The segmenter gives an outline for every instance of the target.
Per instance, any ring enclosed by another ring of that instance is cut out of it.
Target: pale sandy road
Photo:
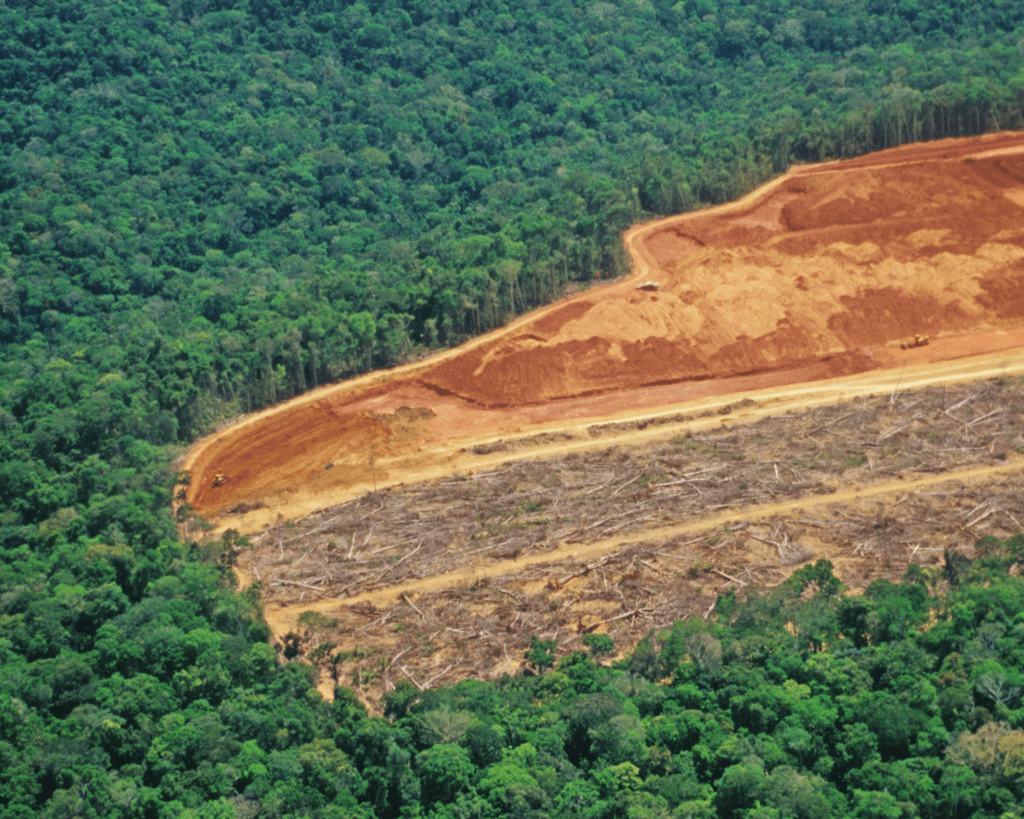
[[[751,423],[768,416],[801,411],[852,400],[861,397],[1009,376],[1024,376],[1024,348],[956,360],[883,370],[789,386],[724,394],[710,398],[661,407],[641,413],[623,413],[586,419],[570,424],[559,422],[538,426],[518,435],[490,436],[458,442],[465,449],[502,440],[511,443],[529,438],[541,432],[561,432],[583,436],[577,439],[530,447],[518,452],[503,452],[490,455],[475,455],[470,452],[451,462],[454,473],[484,469],[517,460],[537,459],[649,441],[688,431],[696,432],[735,423]],[[716,413],[710,416],[666,424],[655,424],[642,429],[602,434],[596,438],[589,436],[590,427],[604,423],[624,423],[650,421],[682,413],[691,414]],[[719,416],[716,411],[746,401],[755,403]]]
[[[378,459],[379,466],[389,476],[376,487],[381,489],[484,471],[516,461],[549,458],[628,445],[734,424],[752,423],[766,416],[785,414],[848,401],[859,397],[1006,376],[1024,376],[1024,347],[960,359],[921,364],[759,390],[741,391],[634,412],[626,412],[563,420],[527,427],[513,434],[501,433],[436,442],[411,455]],[[328,503],[316,496],[302,504],[291,502],[285,507],[272,506],[244,516],[225,515],[218,520],[218,532],[230,528],[250,535],[273,523],[280,514],[292,519],[362,496],[374,488],[360,483],[342,492],[332,493]],[[641,422],[679,414],[707,416],[669,423],[653,424],[643,429],[606,432],[595,438],[589,431],[593,425]],[[512,445],[521,440],[526,446],[478,456],[472,449],[499,441]],[[566,433],[573,439],[531,446],[528,439],[541,433]],[[719,409],[746,401],[755,402],[724,415],[716,414]]]
[[[805,513],[850,503],[908,493],[948,483],[975,483],[1024,470],[1024,458],[1017,457],[997,466],[976,467],[852,488],[829,494],[800,498],[778,503],[733,508],[716,514],[674,525],[654,527],[584,544],[564,543],[550,551],[522,556],[516,560],[488,561],[458,571],[433,576],[347,597],[321,600],[288,607],[268,608],[267,622],[279,637],[294,629],[299,615],[307,610],[326,614],[358,603],[370,603],[383,607],[395,604],[401,596],[468,585],[479,580],[515,575],[528,567],[571,559],[585,561],[613,552],[627,544],[662,541],[713,530],[732,523],[756,521],[800,511]]]

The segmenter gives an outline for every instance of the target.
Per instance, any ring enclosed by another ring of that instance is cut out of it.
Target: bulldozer
[[[929,337],[925,335],[915,334],[913,340],[911,341],[900,344],[900,349],[903,350],[913,349],[926,346],[930,343]]]

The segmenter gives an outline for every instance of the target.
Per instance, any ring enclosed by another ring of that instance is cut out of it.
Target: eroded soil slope
[[[192,477],[187,500],[210,518],[234,511],[234,527],[250,532],[277,518],[324,507],[366,487],[416,478],[443,463],[465,438],[522,430],[535,425],[668,405],[736,389],[744,373],[761,387],[966,355],[1019,345],[1024,307],[1024,134],[1002,134],[982,138],[908,146],[851,161],[799,168],[731,205],[638,227],[625,236],[635,266],[633,279],[592,290],[519,320],[508,327],[425,362],[328,388],[249,419],[199,444],[184,464]],[[941,337],[930,346],[901,353],[898,345],[918,334]],[[638,290],[638,281],[658,281],[657,290]]]
[[[948,154],[918,156],[912,147],[875,155],[873,162],[841,163],[799,170],[740,206],[685,216],[641,236],[654,265],[661,286],[655,293],[625,287],[578,297],[497,341],[446,362],[420,380],[486,406],[512,405],[661,382],[721,376],[793,365],[898,340],[995,325],[1024,316],[1024,154],[964,155],[981,147],[974,143],[948,143]],[[850,359],[851,367],[869,366],[861,355]]]

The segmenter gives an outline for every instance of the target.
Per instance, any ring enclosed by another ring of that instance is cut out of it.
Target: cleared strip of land
[[[802,412],[784,410],[738,424],[755,406],[733,406],[728,415],[673,417],[593,425],[582,432],[593,446],[582,452],[516,460],[523,451],[572,442],[539,438],[490,444],[506,450],[467,454],[489,462],[475,473],[381,491],[268,530],[239,555],[242,573],[263,583],[269,622],[281,641],[294,634],[306,656],[333,642],[319,659],[327,688],[338,678],[377,692],[410,674],[419,684],[493,673],[517,667],[531,636],[554,637],[565,650],[580,647],[587,630],[605,630],[623,647],[680,617],[706,613],[718,593],[729,586],[744,590],[780,583],[799,563],[827,557],[847,584],[861,589],[874,577],[900,578],[910,561],[937,567],[945,548],[968,550],[981,535],[1007,536],[1024,528],[1024,394],[1019,377],[874,395]],[[615,435],[643,434],[626,445]],[[401,654],[385,673],[378,665]]]

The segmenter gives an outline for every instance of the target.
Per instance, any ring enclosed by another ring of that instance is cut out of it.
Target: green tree
[[[476,769],[467,751],[458,745],[444,744],[437,744],[419,754],[416,761],[416,768],[420,778],[422,798],[427,808],[439,802],[453,802],[460,793],[468,791]]]
[[[614,641],[607,634],[592,633],[584,636],[583,641],[584,645],[589,649],[592,655],[596,658],[609,655],[615,650]]]
[[[542,640],[534,634],[531,638],[530,647],[524,655],[524,656],[538,671],[542,671],[553,666],[555,662],[555,650],[558,644],[553,640]]]

